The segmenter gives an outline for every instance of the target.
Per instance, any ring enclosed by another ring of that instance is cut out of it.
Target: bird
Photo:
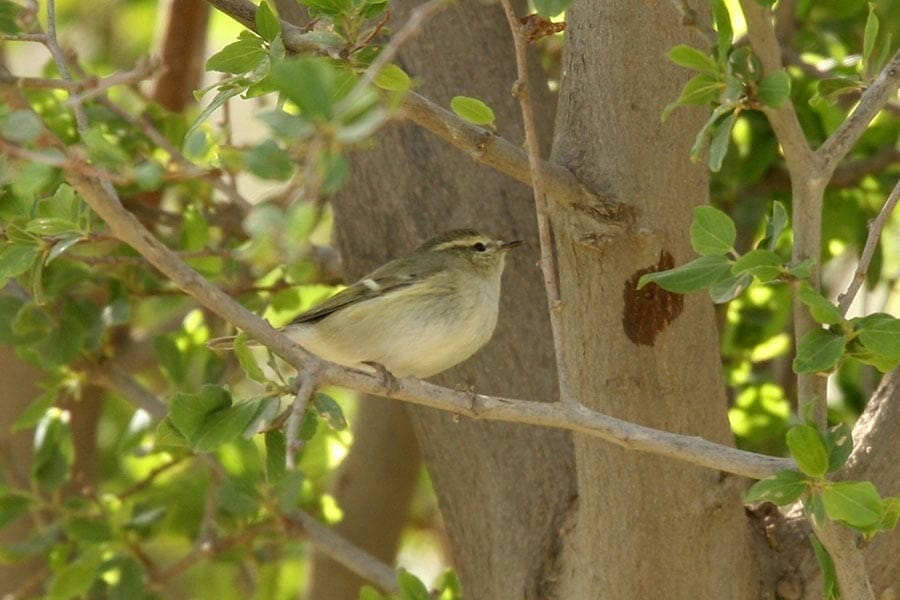
[[[389,376],[427,378],[465,361],[490,340],[497,322],[506,252],[522,244],[522,240],[504,241],[493,239],[473,229],[456,229],[438,235],[424,242],[407,255],[391,260],[341,291],[299,315],[282,328],[282,332],[305,349],[325,360],[366,372],[377,371]],[[209,346],[220,347],[233,337],[211,340]]]

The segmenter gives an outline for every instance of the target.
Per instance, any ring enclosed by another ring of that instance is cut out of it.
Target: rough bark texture
[[[408,415],[399,403],[375,397],[364,397],[358,411],[353,429],[354,441],[352,450],[339,468],[334,486],[330,490],[344,512],[344,519],[334,528],[338,533],[388,564],[392,564],[399,545],[400,535],[408,517],[409,506],[419,474],[421,458]],[[306,597],[317,600],[343,600],[357,597],[359,588],[367,582],[327,556],[315,552],[311,566],[312,577]]]
[[[601,2],[581,0],[570,6],[553,157],[590,185],[609,187],[618,199],[636,207],[639,232],[616,240],[593,237],[591,223],[580,217],[553,211],[560,265],[565,343],[578,398],[607,413],[661,429],[698,435],[722,443],[730,443],[713,308],[707,295],[698,294],[677,298],[659,289],[632,291],[641,271],[685,263],[693,257],[687,237],[693,207],[708,201],[706,168],[689,163],[689,148],[705,117],[704,111],[678,111],[664,123],[659,120],[664,105],[676,97],[688,75],[665,61],[665,53],[687,35],[671,2]],[[756,598],[758,588],[756,569],[748,549],[748,530],[740,499],[741,481],[682,463],[634,453],[576,435],[579,505],[574,551],[567,565],[574,577],[566,598],[731,598]]]
[[[529,188],[472,162],[456,150],[414,126],[404,125],[388,130],[373,150],[354,157],[350,184],[335,202],[337,239],[351,279],[437,232],[461,226],[473,226],[497,236],[526,239],[528,246],[511,254],[505,277],[500,319],[494,339],[469,362],[435,379],[442,383],[545,401],[555,400],[555,381],[546,306],[538,268],[534,210]],[[558,534],[575,495],[571,438],[562,432],[497,423],[476,423],[427,409],[410,409],[423,453],[435,483],[453,554],[466,597],[474,599],[514,598],[553,599],[556,562],[561,543]],[[426,25],[424,32],[402,52],[402,65],[422,83],[422,93],[446,106],[455,94],[478,96],[494,108],[501,135],[521,140],[518,106],[508,92],[516,76],[512,41],[501,9],[476,2],[463,2],[452,6]],[[537,101],[545,141],[550,140],[546,127],[552,124],[552,104],[544,94]],[[397,22],[402,23],[415,1],[391,3]]]

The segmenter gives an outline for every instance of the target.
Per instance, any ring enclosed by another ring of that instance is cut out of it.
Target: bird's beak
[[[504,252],[510,250],[523,244],[523,240],[513,240],[508,242],[499,242],[499,249]]]

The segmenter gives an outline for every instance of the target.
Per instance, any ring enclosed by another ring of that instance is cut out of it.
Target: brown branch
[[[833,172],[836,166],[845,156],[863,133],[870,122],[894,94],[900,84],[900,51],[898,51],[873,82],[863,94],[855,110],[822,145],[816,152],[824,173],[828,176]]]
[[[153,100],[168,110],[179,113],[194,102],[192,91],[197,88],[202,80],[204,54],[210,10],[209,4],[192,0],[174,0],[167,3],[166,21],[158,52],[164,70],[157,79],[151,94]]]
[[[80,89],[78,93],[67,100],[65,104],[71,107],[82,103],[105,93],[109,88],[120,85],[130,85],[148,78],[155,74],[160,68],[159,61],[146,58],[138,62],[134,68],[128,71],[119,71],[109,77],[88,79],[74,83]]]
[[[868,237],[852,280],[848,288],[839,298],[839,304],[842,314],[846,314],[864,281],[882,231],[900,198],[900,181],[898,181],[879,213],[869,224]]]
[[[529,185],[532,181],[527,154],[518,146],[482,128],[468,124],[453,113],[442,108],[413,91],[406,95],[400,111],[402,115],[450,143],[478,161]],[[548,194],[552,199],[567,208],[572,208],[590,216],[599,222],[617,230],[627,225],[633,218],[633,208],[612,198],[602,196],[587,189],[568,169],[542,160],[540,169],[544,175]],[[255,6],[248,0],[208,0],[214,7],[255,31]],[[282,37],[286,48],[293,52],[326,52],[322,48],[311,42],[302,30],[286,22],[282,22]]]
[[[312,359],[305,363],[304,367],[298,378],[302,382],[292,404],[285,431],[286,443],[286,468],[292,471],[295,467],[295,456],[302,444],[298,436],[301,424],[305,416],[307,407],[319,384],[321,367],[320,360]]]
[[[513,86],[513,94],[518,97],[522,115],[525,134],[525,142],[532,183],[540,245],[540,265],[548,306],[557,372],[560,401],[567,404],[575,403],[570,374],[564,351],[563,332],[561,317],[562,305],[558,275],[558,266],[550,228],[549,214],[543,176],[541,171],[540,146],[535,125],[529,90],[526,44],[523,28],[509,0],[501,0],[514,42],[517,68],[517,80]]]

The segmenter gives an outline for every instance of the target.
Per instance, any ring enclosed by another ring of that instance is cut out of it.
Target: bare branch
[[[556,362],[560,401],[569,405],[578,401],[574,397],[570,374],[564,353],[563,334],[561,318],[562,304],[560,297],[557,262],[551,234],[546,194],[540,162],[540,147],[535,126],[529,91],[527,67],[526,42],[521,25],[509,0],[501,0],[514,42],[517,68],[517,80],[513,86],[513,94],[518,97],[521,109],[529,167],[531,173],[540,245],[540,263],[548,306]]]
[[[56,32],[55,0],[47,0],[47,28],[45,44],[53,57],[55,63],[63,79],[69,81],[73,80],[72,76],[69,70],[67,62],[59,45]],[[87,117],[82,107],[78,105],[73,108],[77,127],[80,133],[84,134],[87,129]]]
[[[166,417],[168,410],[166,405],[154,394],[149,391],[126,372],[112,362],[106,362],[92,366],[88,371],[90,382],[119,394],[134,406],[144,410],[156,420],[161,420]]]
[[[697,11],[690,6],[686,0],[672,0],[673,4],[679,12],[682,18],[682,25],[695,28],[705,40],[711,44],[716,44],[717,35],[714,29],[704,20],[698,15]]]
[[[154,75],[160,67],[160,63],[156,60],[144,58],[131,71],[119,71],[109,77],[82,81],[77,84],[83,91],[69,98],[65,104],[71,107],[103,94],[110,88],[119,85],[129,85],[148,78]]]
[[[885,105],[895,93],[900,85],[900,51],[898,51],[873,82],[863,94],[855,110],[822,145],[816,152],[821,161],[822,169],[829,175],[833,172],[838,163],[843,159],[865,130],[868,125],[875,116]]]
[[[286,439],[286,467],[292,471],[295,467],[295,455],[302,444],[298,436],[300,427],[310,400],[318,387],[320,379],[321,363],[316,359],[310,359],[305,365],[299,377],[301,384],[293,402],[287,423],[285,435]]]
[[[868,577],[865,562],[861,551],[857,546],[855,538],[856,534],[849,529],[833,521],[827,522],[820,526],[816,524],[814,519],[810,519],[818,539],[827,550],[833,562],[840,591],[841,598],[845,600],[875,600],[874,590]]]
[[[869,224],[868,237],[852,280],[848,288],[839,298],[839,304],[842,314],[846,314],[864,281],[882,231],[890,216],[900,199],[900,181],[898,181],[879,213]]]
[[[374,583],[384,591],[390,593],[396,593],[400,592],[396,577],[396,572],[378,559],[347,540],[306,513],[296,511],[285,516],[292,525],[302,530],[313,545],[320,551],[353,572]]]

